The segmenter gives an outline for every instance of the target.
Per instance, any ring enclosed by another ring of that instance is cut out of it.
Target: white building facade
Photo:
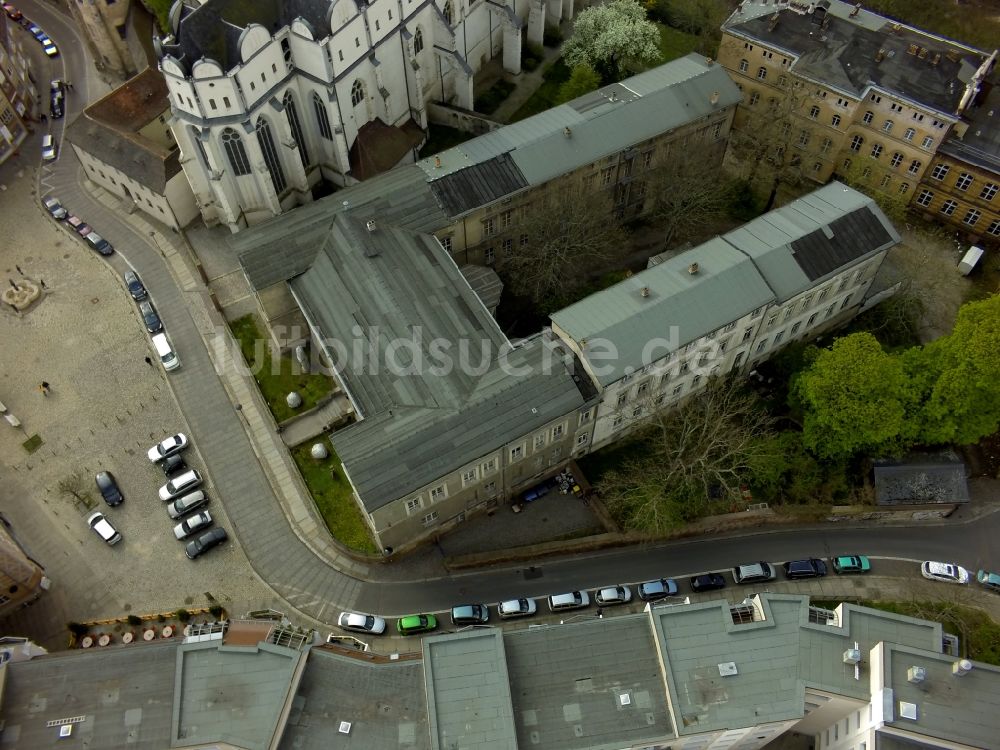
[[[519,73],[522,36],[541,44],[546,15],[554,22],[574,12],[572,0],[547,4],[541,0],[430,0],[375,0],[368,4],[351,0],[283,0],[253,8],[248,15],[228,0],[209,0],[201,5],[177,1],[170,13],[171,35],[156,42],[160,69],[166,79],[173,116],[171,126],[183,154],[182,163],[207,224],[223,223],[235,231],[312,199],[312,190],[321,183],[344,186],[413,159],[427,125],[426,102],[436,101],[472,110],[474,74],[492,59],[500,59],[506,71]]]

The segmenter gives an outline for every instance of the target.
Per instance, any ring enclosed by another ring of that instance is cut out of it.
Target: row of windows
[[[759,341],[754,351],[755,355],[761,353],[767,348],[769,343],[773,348],[782,343],[785,333],[785,329],[776,332],[772,339],[765,338]],[[802,326],[802,321],[798,321],[793,325],[789,331],[789,337],[791,338],[797,335]],[[805,324],[807,329],[813,326],[819,315],[819,311],[809,316]],[[833,314],[836,308],[836,304],[832,304],[827,309],[824,316],[824,320],[830,318]],[[842,302],[840,308],[842,310],[847,307],[853,295],[848,295]]]
[[[967,208],[961,222],[971,227],[976,227],[982,216],[982,211],[976,208]],[[942,215],[950,217],[954,215],[959,207],[959,202],[947,198],[942,204],[939,211]],[[916,200],[917,205],[924,207],[929,207],[935,197],[935,193],[927,189],[922,189]],[[1000,219],[992,221],[985,232],[992,236],[1000,236]]]
[[[981,200],[992,201],[1000,190],[1000,186],[995,183],[989,182],[985,182],[982,187],[978,196]],[[967,191],[972,185],[974,181],[974,175],[964,172],[960,172],[955,182],[955,186],[958,190]],[[944,164],[936,164],[931,171],[931,177],[939,181],[943,181],[948,175],[950,171],[950,165]]]

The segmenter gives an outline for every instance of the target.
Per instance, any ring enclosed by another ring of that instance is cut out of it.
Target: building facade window
[[[832,146],[832,140],[829,138],[825,138],[822,142],[820,150],[822,154],[827,154]]]
[[[980,218],[981,216],[981,211],[973,208],[968,210],[963,220],[964,223],[970,226],[975,226]]]
[[[759,67],[757,74],[757,80],[765,80],[767,76],[767,71],[765,67]]]
[[[899,152],[894,152],[890,160],[890,166],[894,168],[899,166],[903,160],[903,155]]]
[[[523,457],[524,451],[524,445],[520,445],[514,447],[510,449],[510,457],[511,461],[515,461],[519,460]]]
[[[908,172],[915,175],[918,174],[922,166],[922,162],[918,160],[913,160],[908,168]]]
[[[942,164],[938,164],[932,169],[931,176],[933,179],[940,180],[944,180],[948,174],[950,170],[950,166]]]
[[[987,233],[992,236],[1000,236],[1000,219],[992,221],[987,230]]]
[[[757,91],[753,91],[751,94],[748,102],[750,106],[756,105],[759,100],[759,94]]]
[[[864,124],[870,124],[873,120],[875,114],[871,111],[866,111],[863,116],[862,120]]]
[[[810,109],[809,116],[812,119],[817,119],[820,113],[820,109],[816,106],[812,106]]]
[[[749,64],[747,60],[742,58],[739,64],[739,71],[742,73],[747,73]]]
[[[870,154],[872,158],[878,159],[883,151],[883,146],[880,144],[874,144]]]
[[[418,26],[415,32],[414,37],[414,53],[419,54],[422,50],[424,46],[424,42],[422,28]]]
[[[249,162],[243,142],[238,133],[231,128],[225,128],[220,136],[231,168],[236,176],[248,175],[251,171]]]
[[[422,507],[422,500],[420,496],[413,498],[406,501],[406,511],[408,515],[418,510]]]
[[[309,155],[294,101],[291,92],[287,91],[283,98],[283,103],[285,112],[293,138],[296,143],[301,162],[303,167],[307,167],[309,163]]]
[[[264,117],[259,117],[255,128],[258,142],[276,194],[280,196],[286,187],[286,182],[279,156],[275,146],[269,123]]]
[[[361,80],[357,78],[352,85],[351,92],[351,97],[352,105],[356,107],[358,105],[365,99],[364,86]]]
[[[445,499],[447,494],[445,485],[441,485],[430,490],[430,498],[432,503]],[[471,473],[474,481],[475,475],[474,469]]]
[[[957,201],[951,200],[946,200],[939,211],[946,216],[951,216],[954,212],[958,205]]]
[[[841,116],[837,114],[834,114],[831,119],[831,123],[833,127],[839,127],[841,123]]]
[[[926,207],[931,203],[934,197],[934,193],[926,189],[922,189],[920,193],[917,198],[916,202],[918,205]]]
[[[927,136],[923,138],[922,145],[923,149],[931,149],[935,140],[931,137]]]
[[[484,251],[484,261],[486,265],[491,265],[495,263],[495,248],[491,246],[492,247],[487,247]]]
[[[968,173],[962,172],[956,181],[956,188],[963,191],[966,191],[973,181],[973,175]]]
[[[992,201],[1000,188],[997,184],[991,183],[986,183],[979,194],[979,198],[986,201]]]
[[[859,135],[854,135],[850,145],[850,149],[856,152],[859,152],[864,142],[864,138]]]
[[[886,120],[882,128],[883,132],[887,133],[891,133],[894,124],[892,120]]]
[[[904,139],[911,142],[917,132],[912,128],[907,128],[904,134]]]
[[[437,511],[433,511],[422,518],[422,522],[424,526],[429,526],[434,524],[438,518],[438,514]]]
[[[328,115],[325,106],[317,93],[313,92],[312,97],[312,101],[318,127],[320,134],[324,139],[333,141],[333,137]]]

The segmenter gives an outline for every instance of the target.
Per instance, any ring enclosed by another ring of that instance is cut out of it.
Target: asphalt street
[[[192,274],[188,263],[122,218],[120,210],[97,199],[84,185],[80,167],[70,149],[64,149],[58,161],[42,169],[41,194],[54,194],[116,246],[118,253],[110,262],[119,273],[131,265],[155,293],[156,306],[169,325],[169,334],[183,365],[166,379],[205,465],[215,495],[223,505],[239,544],[257,575],[297,610],[321,622],[332,622],[342,607],[389,615],[443,609],[464,601],[492,602],[516,596],[541,596],[558,591],[645,580],[663,576],[679,578],[755,560],[781,561],[800,557],[857,554],[910,560],[935,559],[954,561],[970,567],[1000,567],[1000,559],[993,545],[1000,517],[995,513],[982,519],[905,527],[875,526],[864,528],[830,526],[676,542],[643,548],[604,552],[453,575],[428,575],[426,566],[410,568],[406,560],[372,566],[364,579],[341,572],[319,556],[296,535],[278,503],[232,401],[215,369],[205,343],[217,335],[226,336],[222,320],[212,314],[204,285]],[[68,19],[49,6],[26,1],[24,11],[37,18],[63,51],[63,60],[76,89],[68,98],[67,121],[80,111],[82,103],[103,94],[97,76],[83,73],[91,68],[83,45]]]

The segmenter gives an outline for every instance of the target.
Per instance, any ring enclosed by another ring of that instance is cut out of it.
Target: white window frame
[[[509,448],[509,455],[511,463],[524,459],[525,445],[523,442],[522,444]]]
[[[471,484],[475,484],[478,480],[478,467],[474,467],[467,470],[462,473],[462,479],[463,487]]]
[[[432,511],[423,517],[421,521],[423,526],[428,527],[436,523],[438,519],[438,515],[437,511]]]
[[[423,508],[422,495],[418,495],[405,501],[405,508],[408,516]]]
[[[485,460],[481,465],[481,471],[484,476],[491,473],[495,472],[497,469],[497,460],[495,457]]]
[[[447,487],[446,483],[433,488],[429,492],[430,500],[432,504],[442,501],[448,497]]]
[[[556,425],[551,428],[550,439],[553,443],[557,441],[562,440],[565,435],[566,426],[564,422],[563,424]]]

